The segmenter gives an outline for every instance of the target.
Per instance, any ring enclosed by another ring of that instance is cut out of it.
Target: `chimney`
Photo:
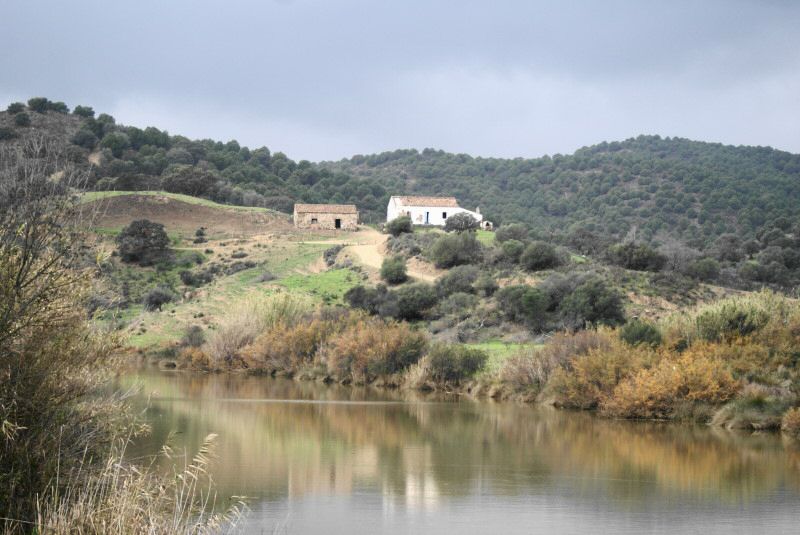
[[[477,214],[481,214],[480,207],[478,206],[475,211]]]

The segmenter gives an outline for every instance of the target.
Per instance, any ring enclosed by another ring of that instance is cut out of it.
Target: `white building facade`
[[[414,225],[421,225],[444,226],[448,218],[459,213],[468,213],[480,223],[483,219],[480,210],[472,211],[462,208],[458,204],[457,200],[453,197],[402,196],[392,196],[389,201],[387,209],[387,223],[399,217],[406,215],[410,217]]]

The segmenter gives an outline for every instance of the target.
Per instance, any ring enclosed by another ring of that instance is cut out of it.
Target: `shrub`
[[[423,232],[421,233],[412,233],[402,234],[396,237],[392,236],[388,239],[387,246],[388,250],[394,254],[410,257],[417,256],[426,251],[430,250],[433,244],[437,239],[440,234],[433,232]]]
[[[720,271],[720,266],[718,262],[711,258],[703,258],[690,263],[686,270],[686,274],[691,277],[703,281],[710,281],[719,277]]]
[[[641,370],[619,383],[614,390],[612,397],[604,402],[603,410],[610,415],[629,418],[667,418],[672,416],[679,405],[683,403],[696,403],[721,404],[732,398],[741,387],[725,367],[723,360],[708,355],[708,345],[699,344],[681,354],[677,359],[664,358],[653,368]]]
[[[785,433],[796,436],[800,436],[800,408],[795,407],[788,410],[782,417],[781,428]]]
[[[475,233],[469,232],[442,235],[434,244],[431,251],[431,255],[436,267],[443,268],[450,268],[454,266],[467,264],[478,263],[481,259],[481,246],[476,237]]]
[[[386,223],[385,228],[386,232],[395,237],[405,233],[413,233],[413,225],[410,216],[400,216]]]
[[[256,281],[261,283],[276,280],[277,276],[268,271],[265,271],[256,278]]]
[[[614,245],[609,250],[608,256],[611,263],[631,270],[644,271],[659,271],[665,266],[667,259],[665,256],[646,244],[638,244],[630,243]]]
[[[526,322],[536,327],[543,326],[549,301],[545,293],[536,288],[526,285],[513,285],[500,289],[495,295],[499,308],[508,319],[515,322]]]
[[[71,139],[72,143],[86,149],[91,150],[97,145],[98,139],[94,133],[90,130],[85,128],[80,128]]]
[[[336,264],[336,260],[338,255],[345,246],[338,244],[329,248],[324,251],[323,255],[326,265],[330,267]]]
[[[495,279],[486,272],[478,277],[473,286],[474,290],[480,295],[484,297],[491,297],[498,290],[499,286]]]
[[[205,333],[202,327],[198,325],[190,325],[185,331],[181,339],[181,345],[185,347],[190,347],[197,348],[201,346],[205,343]]]
[[[21,127],[27,127],[31,125],[31,121],[30,116],[26,113],[22,112],[15,115],[14,118],[14,125]]]
[[[519,263],[521,255],[525,249],[525,245],[523,242],[513,239],[509,239],[501,243],[502,259],[512,263]]]
[[[437,311],[438,315],[448,315],[457,317],[460,320],[467,319],[478,304],[478,300],[477,296],[467,293],[457,292],[451,294],[437,304]]]
[[[528,241],[528,230],[526,226],[518,223],[511,224],[500,226],[495,232],[495,241],[501,243],[510,240],[516,240],[522,242]]]
[[[451,216],[446,219],[444,229],[447,232],[454,232],[452,231],[461,232],[468,231],[477,229],[479,225],[477,220],[472,215],[465,212],[461,212]]]
[[[629,345],[633,346],[644,344],[652,347],[656,347],[660,345],[662,341],[662,337],[660,332],[656,326],[650,323],[637,319],[635,319],[626,323],[620,330],[620,339]]]
[[[137,220],[132,222],[120,232],[116,239],[120,256],[124,262],[136,262],[142,265],[149,265],[159,258],[163,258],[169,244],[169,239],[162,224],[152,222],[148,220]]]
[[[406,263],[404,258],[398,256],[394,257],[385,258],[382,264],[380,272],[381,279],[390,284],[400,284],[404,282],[408,279],[406,268]]]
[[[358,383],[369,383],[379,377],[399,373],[420,360],[427,346],[427,339],[423,333],[412,330],[408,324],[390,322],[374,319],[348,327],[329,339],[320,352],[322,362],[327,365],[329,372],[340,381],[352,381]]]
[[[520,257],[520,263],[527,271],[538,271],[547,269],[551,269],[558,266],[560,262],[556,249],[552,245],[542,242],[533,242],[525,248]]]
[[[558,273],[553,273],[546,278],[538,287],[547,294],[550,302],[549,311],[555,311],[567,297],[574,292],[576,288],[591,278],[591,274],[579,273],[572,273],[565,275]]]
[[[768,311],[748,306],[744,303],[738,303],[733,301],[709,308],[698,314],[696,318],[696,327],[699,338],[708,341],[716,342],[721,341],[729,341],[735,338],[750,335],[765,326],[770,319]]]
[[[7,112],[11,115],[12,115],[25,111],[25,104],[20,102],[15,102],[10,104],[9,104],[7,108]]]
[[[4,127],[0,127],[0,141],[2,141],[16,138],[18,136],[12,128],[2,126]]]
[[[594,278],[587,281],[576,288],[569,296],[565,298],[560,307],[562,318],[567,326],[574,329],[583,328],[586,324],[615,326],[624,323],[625,319],[622,300],[618,293],[608,286],[601,280]]]
[[[86,118],[94,117],[95,112],[92,107],[79,105],[73,109],[73,114]]]
[[[101,147],[110,149],[115,158],[119,158],[122,156],[123,152],[131,146],[129,136],[123,132],[111,132],[103,137],[101,143],[100,142]]]
[[[470,293],[474,293],[473,284],[478,280],[479,270],[477,267],[468,265],[458,266],[453,268],[447,273],[441,276],[435,283],[438,295],[445,297],[457,292]]]
[[[415,283],[400,288],[394,292],[397,298],[397,318],[400,319],[410,320],[421,319],[426,311],[433,307],[436,303],[438,299],[436,291],[431,285],[424,283]]]
[[[143,302],[145,309],[151,311],[158,310],[156,311],[161,311],[163,305],[172,302],[176,296],[169,288],[163,287],[156,287],[147,292],[144,297]]]
[[[429,373],[433,381],[442,384],[458,384],[472,377],[485,366],[489,356],[483,351],[456,344],[452,345],[436,344],[429,351],[427,357]]]
[[[41,97],[34,97],[28,100],[28,107],[33,111],[40,113],[44,113],[49,110],[50,102],[47,98]]]

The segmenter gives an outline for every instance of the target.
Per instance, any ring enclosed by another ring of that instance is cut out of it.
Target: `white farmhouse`
[[[453,197],[404,196],[392,196],[389,201],[387,209],[387,222],[404,215],[410,216],[413,224],[420,225],[444,226],[447,218],[459,213],[468,213],[480,223],[483,219],[480,210],[472,211],[459,207],[457,200]]]

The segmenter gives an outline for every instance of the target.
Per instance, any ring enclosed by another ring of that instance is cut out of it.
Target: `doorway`
[[[341,224],[342,220],[338,218],[336,219],[335,220],[335,229],[341,229]]]
[[[430,224],[430,212],[426,212],[425,215],[425,225]]]

